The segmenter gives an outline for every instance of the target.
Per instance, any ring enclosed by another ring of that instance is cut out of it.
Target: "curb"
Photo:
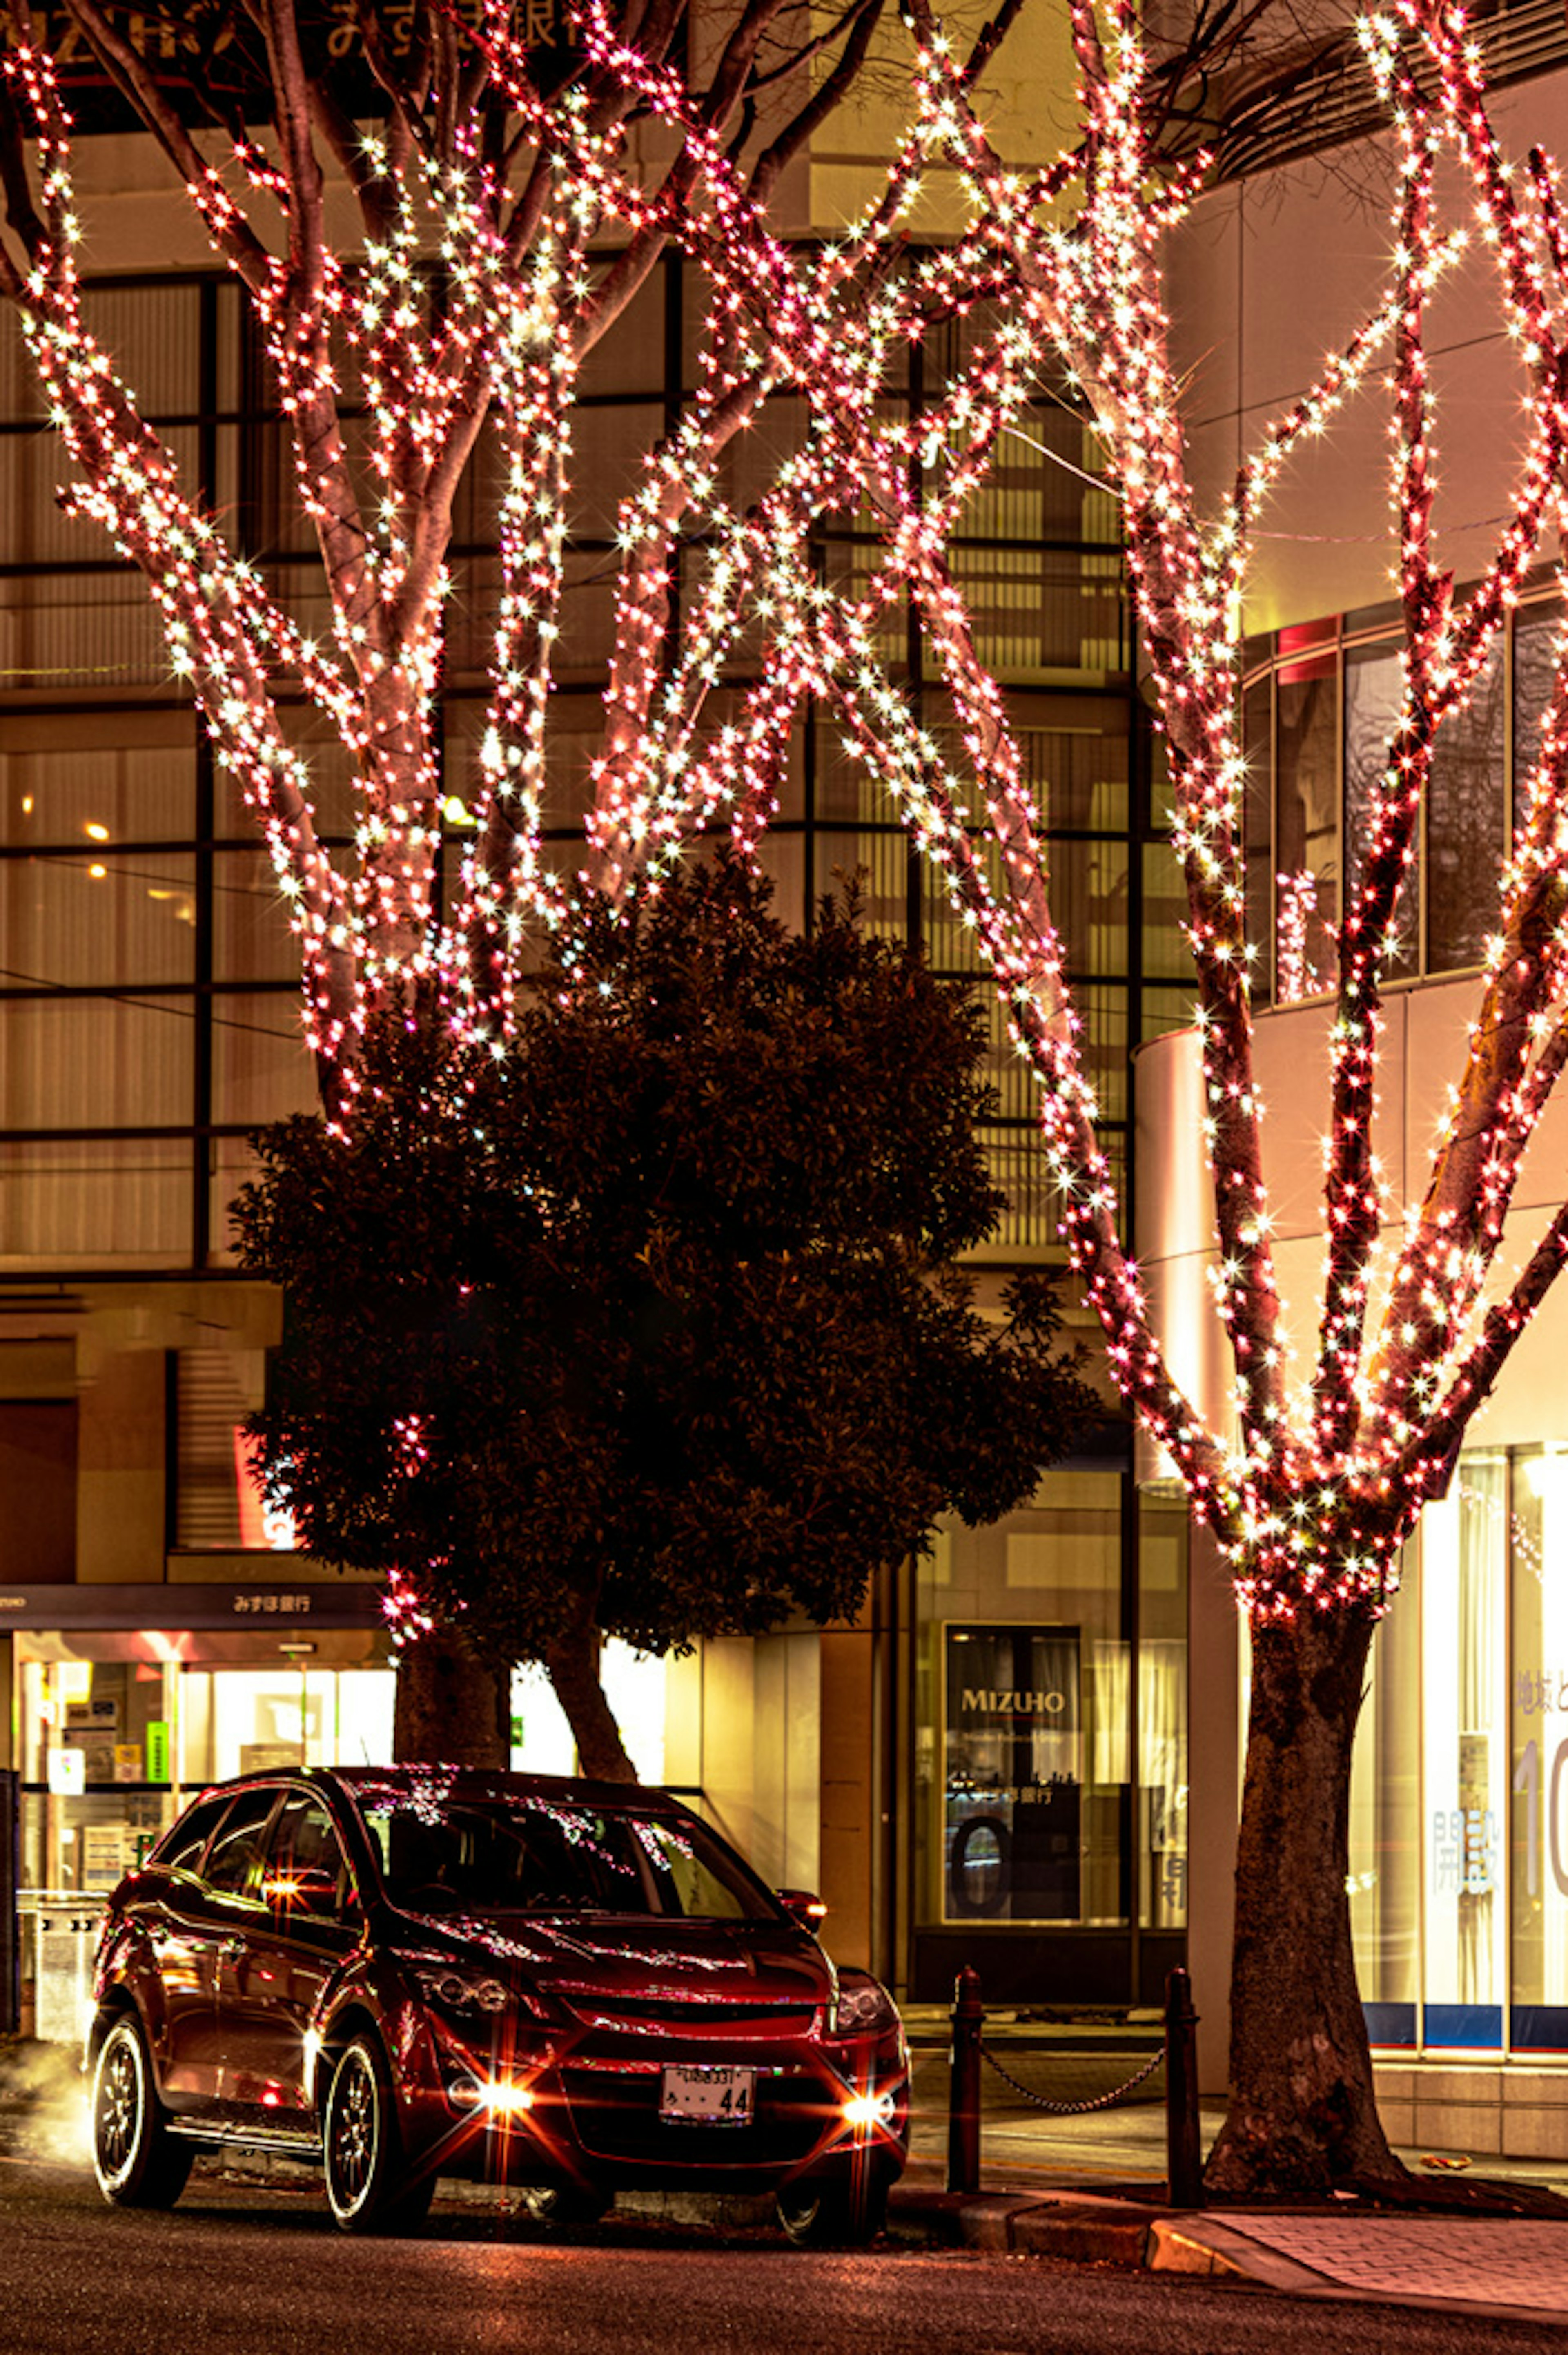
[[[1202,2275],[1227,2275],[1245,2278],[1249,2270],[1211,2243],[1196,2236],[1191,2228],[1184,2229],[1184,2220],[1172,2216],[1160,2216],[1154,2222],[1146,2262],[1150,2270]],[[1293,2283],[1277,2285],[1282,2286],[1296,2286]]]
[[[1160,2214],[1130,2211],[1127,2203],[1069,2193],[1050,2199],[1036,2194],[967,2193],[895,2189],[890,2198],[887,2230],[893,2238],[992,2253],[1046,2255],[1075,2263],[1096,2263],[1135,2271],[1159,2261],[1153,2256]]]

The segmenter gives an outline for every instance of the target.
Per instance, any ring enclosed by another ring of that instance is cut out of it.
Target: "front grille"
[[[643,2029],[656,2034],[741,2027],[765,2034],[799,2035],[810,2032],[817,2017],[813,2006],[789,1999],[698,1999],[633,1995],[603,1995],[592,1991],[561,1990],[565,2001],[582,2022],[629,2030]]]
[[[810,2156],[836,2123],[834,2110],[815,2077],[759,2077],[756,2085],[754,2119],[745,2126],[667,2121],[660,2116],[662,2077],[656,2071],[628,2073],[567,2067],[559,2073],[575,2137],[586,2155],[673,2167],[715,2168],[789,2164]]]

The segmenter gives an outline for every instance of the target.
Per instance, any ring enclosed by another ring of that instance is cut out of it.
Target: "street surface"
[[[1471,2320],[1381,2307],[1297,2302],[1254,2285],[1078,2267],[1045,2260],[886,2245],[855,2255],[794,2251],[763,2229],[723,2233],[627,2217],[571,2239],[553,2237],[484,2208],[439,2205],[427,2235],[416,2241],[352,2242],[331,2229],[321,2195],[199,2173],[172,2213],[142,2215],[109,2211],[79,2159],[0,2156],[0,2355],[1330,2355],[1374,2349],[1378,2355],[1525,2355],[1562,2347],[1554,2327]]]

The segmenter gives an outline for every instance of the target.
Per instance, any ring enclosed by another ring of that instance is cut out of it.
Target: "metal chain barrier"
[[[981,2059],[1024,2100],[1060,2117],[1104,2111],[1124,2100],[1166,2065],[1165,2105],[1169,2196],[1173,2206],[1196,2209],[1202,2204],[1195,2033],[1197,2023],[1186,1966],[1175,1966],[1166,1975],[1165,2041],[1146,2064],[1122,2084],[1087,2100],[1054,2102],[1034,2094],[1013,2075],[984,2044],[985,2016],[979,1971],[966,1964],[957,1975],[952,2019],[947,2187],[949,2193],[972,2194],[980,2187]]]
[[[1056,2115],[1086,2115],[1112,2107],[1153,2075],[1167,2059],[1168,2046],[1163,2044],[1146,2065],[1122,2084],[1103,2094],[1077,2102],[1054,2102],[1031,2091],[1005,2068],[982,2041],[980,2047],[980,2056],[1004,2082],[1033,2106]]]

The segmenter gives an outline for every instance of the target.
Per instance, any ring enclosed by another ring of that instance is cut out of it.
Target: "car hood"
[[[830,1998],[833,1967],[816,1941],[789,1923],[684,1922],[651,1918],[399,1913],[407,1932],[443,1951],[523,1976],[542,1991],[666,1998],[689,2004],[821,2006]]]

